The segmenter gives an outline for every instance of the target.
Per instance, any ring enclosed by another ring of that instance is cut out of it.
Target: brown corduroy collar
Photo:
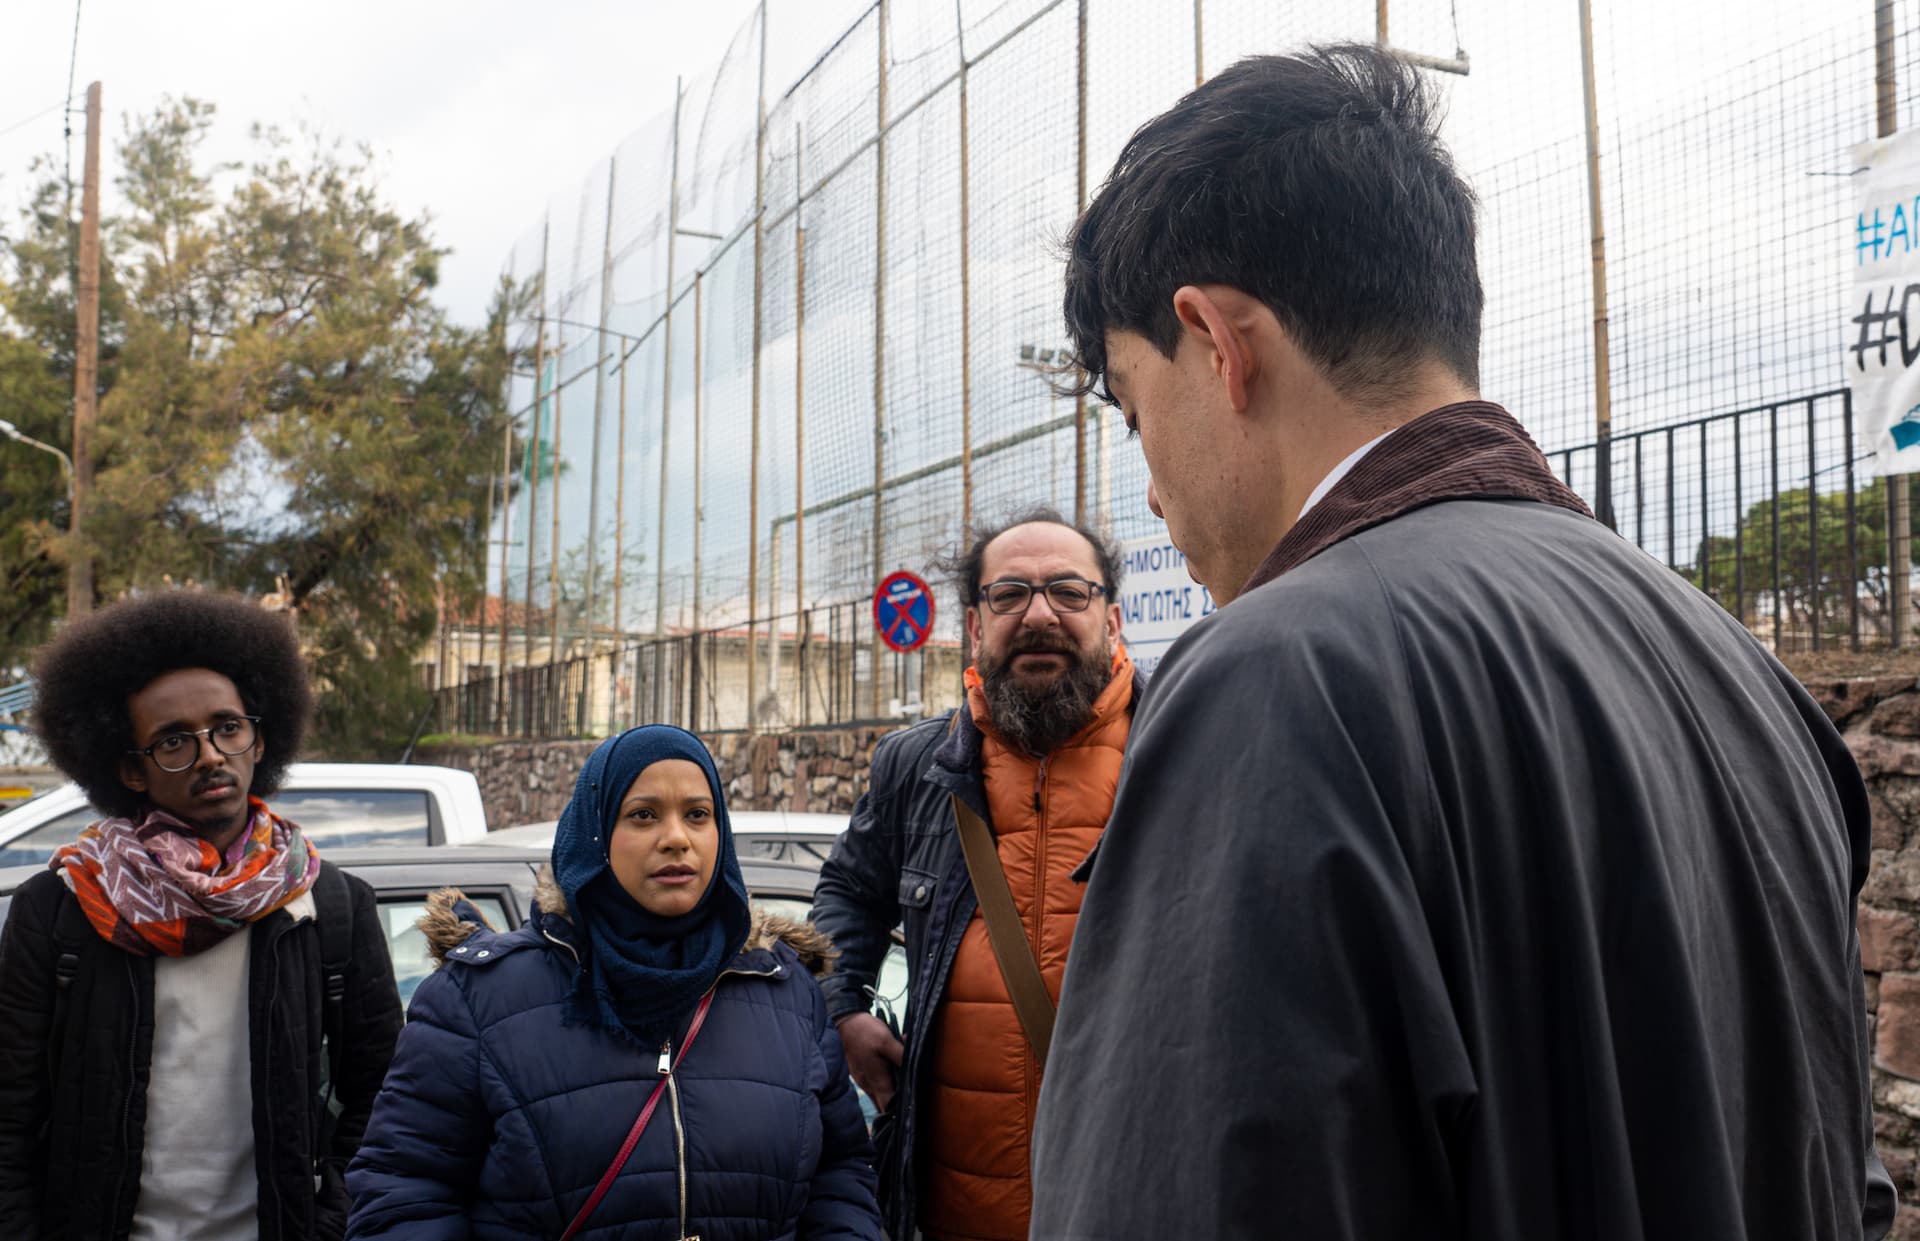
[[[1522,499],[1553,505],[1592,517],[1585,502],[1557,478],[1524,428],[1500,406],[1483,400],[1446,405],[1411,420],[1382,439],[1281,539],[1242,588],[1241,595],[1271,581],[1345,539],[1418,508],[1443,501],[1473,499]]]

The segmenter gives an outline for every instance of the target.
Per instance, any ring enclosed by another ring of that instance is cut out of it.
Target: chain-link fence
[[[508,258],[508,274],[538,289],[522,340],[536,364],[514,383],[516,477],[499,499],[489,605],[446,650],[446,726],[482,732],[598,732],[635,719],[676,719],[708,728],[826,723],[932,709],[958,698],[961,639],[957,601],[943,593],[929,646],[901,657],[878,645],[867,603],[880,578],[899,567],[924,572],[970,521],[1045,502],[1131,537],[1154,532],[1143,464],[1101,406],[1055,396],[1044,375],[1061,342],[1057,243],[1133,128],[1238,56],[1335,38],[1382,38],[1430,68],[1448,103],[1447,138],[1481,200],[1481,263],[1488,296],[1481,387],[1520,417],[1573,485],[1597,499],[1594,252],[1578,9],[1516,0],[1317,0],[1282,7],[1263,0],[767,0],[746,21],[713,71],[658,90],[657,112],[550,209]],[[1618,529],[1716,595],[1778,649],[1887,636],[1886,493],[1858,476],[1842,362],[1853,145],[1875,132],[1874,4],[1630,0],[1597,6],[1593,36],[1606,264],[1611,498]],[[1912,114],[1915,0],[1900,0],[1892,56],[1902,122]]]

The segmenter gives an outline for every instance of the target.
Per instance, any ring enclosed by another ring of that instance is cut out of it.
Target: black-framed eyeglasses
[[[1085,611],[1096,596],[1108,595],[1107,589],[1102,585],[1085,579],[1066,577],[1039,584],[1013,579],[1004,579],[984,584],[979,591],[978,598],[992,612],[1003,615],[1025,614],[1036,591],[1044,592],[1050,606],[1055,612],[1068,613]]]
[[[216,751],[226,756],[236,756],[244,753],[254,745],[258,737],[260,718],[255,716],[235,716],[207,728],[168,733],[149,746],[128,751],[150,758],[162,771],[175,774],[193,767],[199,755],[199,736],[207,736]]]

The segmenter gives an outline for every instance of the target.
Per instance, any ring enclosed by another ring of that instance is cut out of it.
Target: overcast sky
[[[124,115],[150,111],[165,94],[197,96],[220,108],[209,156],[225,160],[248,157],[247,127],[256,120],[289,127],[303,118],[341,137],[369,142],[383,158],[383,181],[390,201],[406,212],[431,211],[438,241],[453,251],[444,266],[440,300],[463,321],[478,320],[511,244],[538,219],[551,189],[572,185],[627,134],[671,100],[674,75],[697,73],[717,61],[756,0],[576,0],[541,6],[499,1],[339,0],[324,6],[212,0],[81,0],[74,107],[83,107],[86,83],[102,81],[109,156]],[[11,231],[30,186],[35,155],[59,157],[76,7],[72,0],[24,0],[7,6],[8,67],[0,86],[0,226]],[[73,118],[74,178],[79,180],[84,117]]]

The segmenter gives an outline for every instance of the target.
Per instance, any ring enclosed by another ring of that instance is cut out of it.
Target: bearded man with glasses
[[[348,1206],[343,1178],[388,1067],[402,1016],[372,889],[321,860],[299,827],[268,807],[302,739],[311,707],[306,672],[289,622],[236,598],[181,591],[127,600],[69,624],[35,661],[35,723],[49,756],[105,815],[16,892],[0,942],[0,1234],[8,1237],[341,1238]]]
[[[964,552],[950,563],[975,656],[960,709],[888,736],[874,750],[869,783],[817,884],[814,919],[842,951],[834,972],[821,982],[855,1079],[884,1110],[877,1127],[883,1206],[892,1237],[1025,1241],[1030,1209],[1029,1144],[1051,1024],[1083,889],[1073,876],[1106,827],[1139,686],[1120,637],[1119,556],[1110,542],[1048,510],[1036,510],[1004,525],[973,533]],[[910,972],[905,1034],[869,1012],[876,977],[895,926],[903,925]]]

